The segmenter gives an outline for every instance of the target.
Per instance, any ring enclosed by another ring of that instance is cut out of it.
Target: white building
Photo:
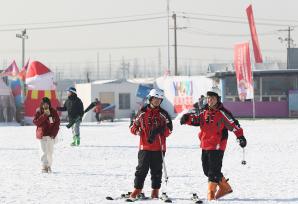
[[[115,118],[128,118],[131,116],[132,112],[138,109],[138,103],[139,99],[137,99],[136,95],[139,84],[152,84],[154,79],[140,80],[125,80],[105,80],[95,81],[90,83],[76,84],[77,94],[81,99],[86,109],[91,102],[92,102],[97,98],[103,103],[115,104]],[[90,122],[95,120],[93,111],[90,111],[84,115],[83,121]]]

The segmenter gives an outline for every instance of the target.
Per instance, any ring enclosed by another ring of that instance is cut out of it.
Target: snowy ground
[[[0,151],[1,155],[0,166],[0,203],[66,203],[76,204],[95,203],[123,203],[123,201],[109,201],[105,200],[106,195],[117,196],[122,193],[132,190],[135,168],[137,164],[138,138],[129,134],[128,130],[129,120],[124,120],[112,123],[106,121],[100,125],[93,123],[83,124],[81,128],[82,142],[81,147],[70,147],[71,133],[66,127],[62,125],[59,135],[59,141],[55,146],[53,170],[52,174],[40,174],[39,151],[39,144],[35,137],[35,126],[30,126],[23,127],[12,124],[0,124]],[[229,178],[234,192],[223,199],[212,203],[246,204],[255,203],[259,204],[276,203],[298,203],[297,183],[298,175],[298,120],[271,120],[240,120],[248,141],[246,152],[247,166],[241,165],[242,151],[236,142],[234,135],[230,133],[228,147],[225,154],[223,168],[224,175]],[[174,203],[193,203],[189,200],[191,192],[197,192],[199,196],[206,198],[207,180],[203,175],[200,158],[201,152],[198,148],[198,141],[197,137],[198,127],[181,126],[174,120],[174,132],[168,140],[168,149],[166,157],[166,162],[169,178],[169,182],[166,190],[173,199]],[[150,176],[145,183],[145,193],[150,194]],[[161,203],[161,201],[140,201],[136,203]]]

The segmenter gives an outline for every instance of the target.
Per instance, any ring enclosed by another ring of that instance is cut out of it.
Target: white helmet
[[[220,97],[221,96],[221,92],[219,88],[217,87],[212,87],[211,90],[207,91],[207,96],[215,96]]]
[[[151,97],[155,97],[161,99],[165,98],[164,97],[164,91],[160,89],[151,89],[148,95],[148,98],[150,101]]]

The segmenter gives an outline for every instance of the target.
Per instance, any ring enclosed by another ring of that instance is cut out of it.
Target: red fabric
[[[167,119],[165,114],[161,112],[159,108],[157,108],[153,109],[148,106],[140,110],[132,124],[130,128],[131,133],[135,135],[139,135],[140,137],[139,149],[141,150],[158,151],[166,151],[166,137],[167,137],[171,134],[171,130],[167,127]],[[155,139],[152,144],[148,143],[147,140],[152,130],[159,127],[165,127],[165,131],[161,134],[156,135]]]
[[[249,24],[251,35],[253,47],[255,59],[256,64],[257,63],[261,63],[263,62],[261,53],[260,48],[260,47],[256,30],[255,21],[254,23],[254,18],[253,14],[252,5],[250,5],[246,10],[249,23]]]
[[[250,59],[249,44],[250,43],[241,43],[235,45],[234,56],[234,62],[236,74],[237,83],[237,87],[239,96],[240,101],[244,101],[247,99],[252,99],[253,97],[253,85],[252,72]]]
[[[30,65],[28,69],[27,68],[26,77],[27,78],[36,77],[34,76],[45,74],[51,72],[46,66],[41,63],[37,61],[33,61]]]
[[[37,108],[40,106],[41,99],[46,96],[50,98],[52,106],[53,107],[57,107],[59,106],[59,102],[56,96],[56,91],[54,90],[50,90],[51,95],[50,97],[46,95],[44,90],[39,90],[38,92],[38,96],[35,100],[35,98],[32,98],[32,91],[34,90],[28,90],[26,98],[24,104],[25,110],[25,116],[28,117],[33,117],[35,113]]]
[[[102,109],[102,106],[100,102],[98,102],[95,107],[93,111],[96,113],[100,113]]]
[[[47,116],[44,112],[42,108],[40,108],[36,113],[34,117],[33,122],[37,127],[36,130],[36,138],[38,139],[42,139],[43,136],[50,136],[54,139],[57,135],[59,130],[60,120],[60,119],[56,110],[52,108],[50,108],[50,112],[51,112],[50,116],[52,117],[53,123],[50,123],[49,116]]]
[[[225,150],[227,143],[227,138],[222,138],[222,132],[224,128],[226,128],[231,131],[233,131],[237,138],[243,135],[243,129],[237,126],[234,121],[228,114],[223,111],[218,109],[214,110],[206,109],[198,115],[193,114],[192,113],[185,124],[192,125],[196,123],[200,125],[200,129],[199,138],[201,142],[200,147],[204,150]],[[205,122],[209,119],[209,123]]]

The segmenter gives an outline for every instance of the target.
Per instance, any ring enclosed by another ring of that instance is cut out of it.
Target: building
[[[119,80],[104,80],[96,81],[89,83],[76,84],[77,94],[81,99],[83,103],[85,108],[92,102],[97,98],[102,102],[100,103],[106,103],[115,105],[115,118],[129,118],[133,112],[139,108],[138,100],[136,95],[138,88],[140,84],[153,84],[153,79],[146,79],[148,80],[143,79],[138,81],[136,80],[129,80],[121,79]],[[84,115],[83,121],[95,121],[94,112],[90,111]]]
[[[209,73],[208,76],[218,83],[222,93],[222,100],[225,106],[234,113],[235,116],[246,117],[252,117],[254,113],[256,117],[296,117],[298,112],[298,103],[297,105],[293,102],[297,100],[296,91],[298,88],[298,69],[284,69],[284,65],[274,64],[263,64],[256,66],[253,72],[254,90],[254,104],[251,99],[244,102],[239,101],[235,71],[226,71],[225,67],[222,68],[222,72],[217,69],[217,72]],[[266,67],[270,67],[272,69],[267,69]]]

